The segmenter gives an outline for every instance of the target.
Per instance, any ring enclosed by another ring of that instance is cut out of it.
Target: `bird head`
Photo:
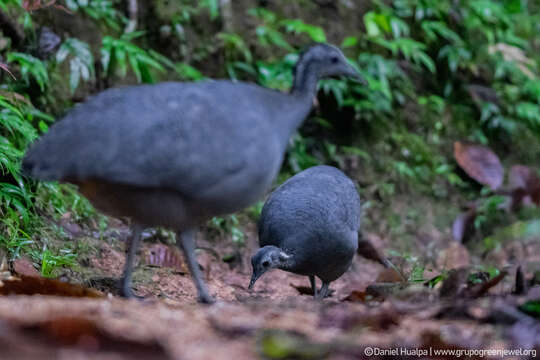
[[[353,78],[358,80],[363,81],[358,72],[348,61],[340,49],[332,45],[322,43],[318,43],[309,47],[301,54],[295,72],[304,71],[308,69],[316,74],[318,78],[338,76],[344,76]]]
[[[257,251],[253,256],[251,260],[253,271],[250,283],[248,289],[252,289],[255,283],[259,277],[269,270],[282,267],[287,261],[291,256],[287,254],[277,247],[273,246],[264,246]]]

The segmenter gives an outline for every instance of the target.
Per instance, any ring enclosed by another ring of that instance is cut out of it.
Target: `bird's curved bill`
[[[349,64],[347,70],[347,74],[345,75],[353,80],[358,82],[364,85],[367,85],[367,82],[354,67]]]
[[[255,283],[260,276],[262,274],[259,274],[253,273],[248,287],[249,290],[252,290]]]

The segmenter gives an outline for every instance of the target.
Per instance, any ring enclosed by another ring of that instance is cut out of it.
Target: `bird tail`
[[[53,161],[47,151],[42,150],[39,143],[37,144],[33,144],[27,151],[23,158],[21,165],[21,173],[25,176],[30,177],[41,180],[57,180],[57,176],[54,175]]]

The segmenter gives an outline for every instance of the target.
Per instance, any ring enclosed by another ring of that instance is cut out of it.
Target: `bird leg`
[[[121,283],[121,287],[120,292],[123,297],[127,298],[131,298],[135,297],[132,291],[131,287],[133,267],[133,264],[135,257],[139,244],[143,227],[137,223],[132,226],[132,234],[127,243],[126,259],[123,277],[122,276]]]
[[[316,299],[317,296],[317,292],[316,281],[315,276],[311,275],[310,274],[309,278],[312,290],[313,290],[313,294]]]
[[[329,283],[323,281],[321,288],[319,291],[319,293],[314,297],[318,300],[321,300],[328,296],[329,290]]]
[[[214,300],[209,294],[207,287],[203,280],[195,255],[195,244],[194,240],[195,230],[190,228],[189,230],[178,233],[179,240],[179,245],[183,251],[186,261],[192,277],[194,283],[197,289],[199,302],[209,304],[214,302]]]

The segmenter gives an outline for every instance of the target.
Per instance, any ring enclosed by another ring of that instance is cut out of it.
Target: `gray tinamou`
[[[310,112],[317,89],[318,80],[323,77],[343,75],[356,77],[357,73],[338,48],[325,44],[315,44],[301,54],[295,68],[293,88],[288,94],[246,83],[226,81],[209,81],[197,83],[172,82],[112,89],[103,92],[74,108],[28,151],[23,162],[23,171],[40,180],[58,180],[77,184],[80,190],[98,209],[113,216],[129,216],[133,223],[133,236],[129,243],[121,291],[126,298],[132,296],[131,285],[132,266],[143,227],[162,226],[176,230],[201,302],[212,302],[196,261],[194,237],[197,226],[212,217],[237,211],[251,204],[264,195],[279,171],[288,140]]]
[[[354,184],[345,174],[336,168],[328,166],[315,166],[299,173],[278,187],[270,196],[263,207],[259,223],[259,242],[261,247],[252,258],[253,272],[249,288],[252,288],[258,278],[268,270],[276,268],[298,274],[308,276],[315,296],[321,300],[329,293],[329,283],[340,277],[350,266],[358,246],[358,234],[361,218],[361,208],[360,199]],[[315,276],[322,280],[322,288],[317,292]]]

